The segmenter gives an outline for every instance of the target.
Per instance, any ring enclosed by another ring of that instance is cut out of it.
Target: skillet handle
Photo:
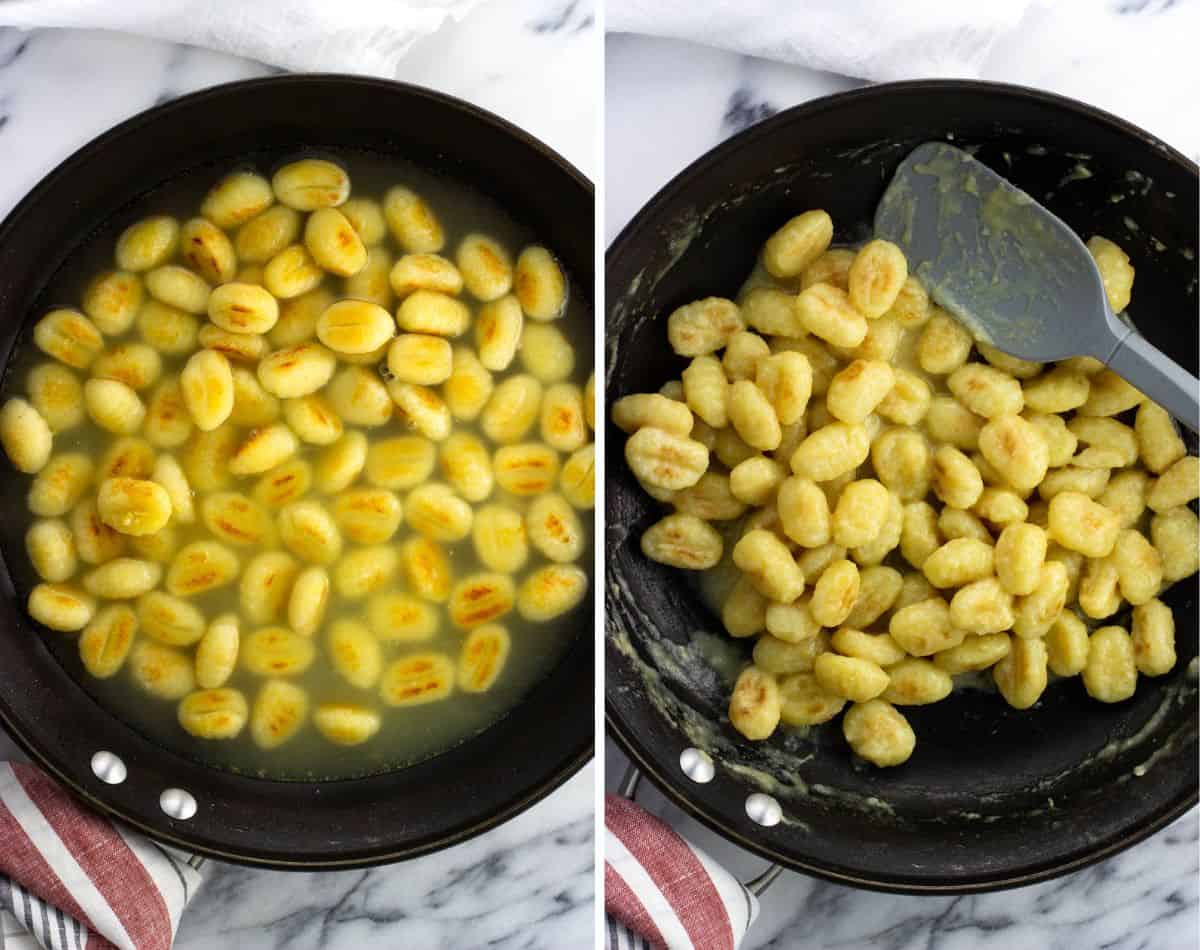
[[[742,883],[745,888],[757,897],[762,895],[778,878],[784,870],[783,866],[776,863],[770,863],[760,874]],[[636,802],[636,794],[642,778],[642,772],[631,763],[617,787],[617,793],[622,796]]]

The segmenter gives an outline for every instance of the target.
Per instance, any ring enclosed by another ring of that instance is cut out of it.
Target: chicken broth
[[[167,748],[213,766],[264,777],[303,780],[348,778],[411,764],[454,747],[500,719],[556,665],[574,637],[591,628],[576,606],[587,599],[592,560],[591,314],[555,256],[496,202],[452,179],[388,156],[350,153],[253,157],[236,168],[201,168],[148,194],[82,243],[63,264],[13,351],[6,373],[4,447],[30,487],[30,509],[18,513],[29,551],[5,551],[15,586],[56,656],[103,706]],[[47,458],[36,459],[42,427],[52,434]],[[97,291],[96,276],[116,267],[122,272]]]

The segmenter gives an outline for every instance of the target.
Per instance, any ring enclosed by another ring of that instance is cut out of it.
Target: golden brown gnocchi
[[[735,298],[710,297],[678,308],[665,321],[670,348],[691,361],[657,393],[626,395],[613,403],[612,419],[626,434],[626,461],[643,489],[675,511],[647,524],[640,543],[646,557],[677,568],[719,571],[710,595],[730,636],[755,639],[752,662],[733,687],[730,723],[750,739],[765,739],[777,726],[825,723],[847,706],[842,729],[854,752],[878,766],[897,765],[912,755],[916,738],[896,706],[939,702],[952,692],[955,677],[988,669],[1003,701],[1022,710],[1035,704],[1054,676],[1082,676],[1089,694],[1109,703],[1131,696],[1138,673],[1160,676],[1175,665],[1173,621],[1160,592],[1200,566],[1200,524],[1190,506],[1200,494],[1200,468],[1166,412],[1096,360],[1076,359],[1053,365],[1015,358],[980,340],[931,299],[896,245],[874,240],[857,249],[829,248],[833,225],[823,211],[796,216],[767,240],[754,274]],[[1127,306],[1134,273],[1127,255],[1109,241],[1089,241],[1114,309]],[[1088,630],[1132,604],[1132,634],[1117,626]]]
[[[482,197],[442,211],[452,185],[419,172],[377,197],[351,193],[350,175],[337,161],[303,156],[266,170],[239,168],[209,187],[197,214],[124,221],[110,268],[79,279],[79,310],[65,305],[34,318],[30,362],[19,365],[0,413],[0,440],[16,470],[29,474],[25,547],[36,583],[23,593],[31,616],[51,631],[78,632],[80,660],[89,675],[127,682],[155,724],[215,745],[257,745],[264,767],[359,770],[364,760],[313,758],[314,748],[369,746],[372,758],[429,754],[486,726],[558,655],[547,639],[567,636],[576,623],[525,634],[572,611],[588,594],[587,560],[595,495],[595,383],[589,352],[577,347],[574,295],[563,264],[548,247],[507,243],[518,230]],[[716,373],[761,389],[797,444],[812,385],[806,355],[790,351],[768,361],[768,343],[747,334]],[[682,401],[664,422],[657,398],[629,405],[630,426],[691,435],[693,414]],[[456,711],[430,738],[402,723],[410,708],[455,695]],[[682,336],[704,336],[709,315],[696,308],[676,321]],[[745,329],[735,304],[717,304],[717,334]],[[671,447],[647,445],[647,465],[670,480]],[[737,490],[761,495],[772,487],[747,466]],[[784,475],[787,458],[763,460]],[[719,503],[696,490],[697,508]],[[698,434],[706,453],[716,431]]]
[[[456,666],[449,656],[439,653],[420,653],[403,657],[394,661],[384,670],[380,687],[380,694],[384,703],[390,706],[408,706],[421,705],[446,699],[454,690],[456,679]]]

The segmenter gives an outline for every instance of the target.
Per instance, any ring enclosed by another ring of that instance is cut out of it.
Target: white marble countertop
[[[855,890],[787,872],[763,895],[761,914],[743,948],[915,950],[1136,950],[1195,950],[1198,946],[1200,813],[1194,810],[1167,829],[1121,855],[1066,878],[1018,890],[956,898],[906,897]],[[639,208],[684,167],[731,135],[783,109],[816,97],[860,86],[861,81],[676,41],[611,34],[606,43],[605,232],[610,242]],[[1134,12],[1083,28],[1080,47],[1058,51],[1051,35],[1030,31],[996,46],[980,77],[1040,87],[1090,102],[1135,122],[1195,159],[1200,157],[1200,129],[1194,104],[1200,97],[1200,76],[1187,45],[1170,21],[1153,22],[1157,15],[1176,17],[1182,4],[1138,1],[1119,5]],[[644,782],[638,800],[745,880],[762,871],[764,862],[707,831]],[[614,790],[628,763],[611,740],[606,747],[606,787]],[[1092,0],[1097,9],[1115,10],[1119,4]],[[1188,23],[1200,23],[1197,6],[1192,3]]]
[[[605,49],[605,232],[610,242],[629,219],[680,170],[728,137],[790,106],[862,85],[864,81],[678,41],[610,33]],[[1200,26],[1200,4],[1157,0],[1061,0],[1062,11],[1074,11],[1078,19],[1037,14],[1018,31],[997,41],[977,78],[1033,86],[1091,103],[1141,126],[1195,160],[1200,159],[1200,123],[1196,119],[1196,102],[1200,100],[1200,71],[1194,67],[1194,41]]]
[[[554,949],[591,946],[594,923],[594,766],[590,764],[564,786],[529,811],[488,834],[444,852],[399,865],[371,870],[306,874],[266,872],[207,862],[208,881],[185,915],[176,944],[182,950],[304,950],[403,946],[425,950],[485,947]],[[261,64],[200,50],[110,33],[0,30],[0,217],[52,167],[109,126],[161,101],[213,84],[275,72]],[[599,54],[591,2],[581,0],[510,0],[481,6],[464,20],[417,44],[405,60],[397,77],[467,99],[512,121],[554,147],[589,176],[597,170],[594,86]],[[0,761],[17,753],[0,732]]]

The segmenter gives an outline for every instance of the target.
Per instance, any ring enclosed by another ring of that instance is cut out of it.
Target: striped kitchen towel
[[[183,910],[202,882],[199,860],[159,845],[93,813],[37,768],[26,764],[0,762],[0,950],[110,950],[170,950]]]
[[[758,901],[734,876],[660,820],[626,798],[608,794],[605,806],[605,902],[607,921],[606,947],[614,950],[736,950],[758,913]]]

